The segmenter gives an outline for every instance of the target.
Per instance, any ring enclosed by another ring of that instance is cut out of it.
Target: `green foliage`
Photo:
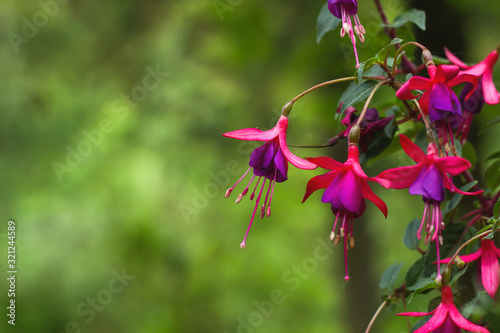
[[[417,237],[417,232],[419,229],[421,221],[417,218],[411,221],[408,225],[405,231],[405,236],[404,234],[403,242],[406,247],[411,250],[415,250],[417,248],[419,241]]]
[[[402,263],[398,264],[396,261],[395,263],[385,270],[381,278],[379,285],[380,288],[383,289],[387,290],[390,294],[394,293],[395,284],[402,266]]]
[[[317,21],[317,27],[316,42],[319,44],[324,35],[328,32],[336,29],[342,20],[336,17],[331,14],[328,8],[328,4],[326,2],[322,8],[318,16]]]
[[[398,28],[409,22],[412,22],[416,24],[420,29],[425,31],[426,29],[426,14],[424,11],[416,9],[412,9],[408,11],[399,15],[395,18],[393,23],[386,26],[393,28]]]

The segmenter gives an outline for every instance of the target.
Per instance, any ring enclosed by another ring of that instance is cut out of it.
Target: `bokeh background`
[[[396,261],[402,262],[404,272],[419,255],[406,249],[401,241],[408,222],[422,213],[422,202],[399,192],[373,188],[390,206],[388,220],[369,203],[365,217],[356,222],[356,247],[349,252],[351,282],[343,282],[343,252],[327,243],[333,220],[328,205],[320,203],[318,193],[304,204],[300,204],[307,180],[321,172],[290,169],[288,181],[276,187],[271,218],[254,222],[245,251],[239,248],[253,208],[248,198],[234,206],[238,187],[230,200],[223,197],[226,190],[244,173],[252,145],[221,137],[221,133],[245,127],[271,128],[277,119],[284,103],[316,83],[354,73],[351,45],[332,31],[316,44],[316,17],[324,2],[244,0],[201,1],[63,0],[22,1],[4,0],[0,3],[0,185],[1,255],[0,276],[6,275],[7,220],[16,221],[17,279],[17,326],[6,325],[7,279],[0,279],[1,332],[28,332],[362,332],[382,300],[383,291],[377,287],[383,271]],[[493,0],[476,2],[382,0],[390,19],[412,6],[429,11],[428,29],[416,36],[436,54],[442,56],[445,44],[467,62],[481,61],[500,41],[499,3]],[[289,143],[300,145],[320,145],[343,129],[333,114],[345,84],[321,89],[296,103],[290,120]],[[359,17],[369,32],[365,45],[358,45],[362,61],[381,49],[379,21],[372,1],[360,1]],[[406,332],[406,320],[394,316],[395,311],[383,310],[373,332]],[[498,143],[498,125],[477,136],[479,161],[485,159]],[[331,155],[343,160],[346,148],[342,144],[330,149],[291,149],[300,156]],[[368,167],[369,175],[408,162],[401,156],[393,155]],[[498,114],[499,107],[487,107],[477,119],[473,133]],[[426,310],[428,298],[411,302],[413,311]],[[474,171],[480,178],[487,165],[478,165]]]

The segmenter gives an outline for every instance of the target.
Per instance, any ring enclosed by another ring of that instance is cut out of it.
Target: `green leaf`
[[[422,272],[424,267],[424,257],[422,257],[416,261],[408,270],[406,275],[405,280],[406,285],[410,286],[416,283]]]
[[[464,268],[460,269],[456,268],[455,264],[454,266],[453,270],[453,274],[452,275],[453,277],[450,283],[450,285],[454,285],[467,271],[467,264]]]
[[[487,294],[486,291],[483,290],[478,292],[475,298],[468,302],[462,307],[461,312],[464,317],[467,318],[471,315],[475,307],[479,301],[483,296]]]
[[[403,240],[404,244],[407,248],[411,250],[415,250],[417,248],[419,241],[417,237],[417,231],[419,230],[420,224],[420,220],[416,218],[409,223],[405,231],[404,239]]]
[[[489,166],[485,173],[484,179],[487,187],[491,189],[494,189],[499,185],[500,181],[500,160],[496,160]]]
[[[492,228],[493,224],[489,224],[487,225],[477,232],[476,233],[473,237],[474,237],[486,231],[487,231]],[[466,254],[470,254],[471,251],[473,247],[478,240],[478,239],[471,241],[467,246]],[[491,220],[489,221],[493,221],[495,220]]]
[[[325,3],[320,12],[317,19],[317,31],[316,42],[319,44],[322,38],[327,32],[335,30],[340,23],[341,23],[341,19],[338,18],[332,15],[328,8],[327,3]]]
[[[342,102],[341,113],[343,113],[346,109],[346,108],[366,98],[370,93],[373,89],[377,83],[371,80],[369,81],[364,81],[357,85],[353,81],[347,88],[342,95],[339,101],[339,106]]]
[[[483,238],[486,239],[493,239],[495,231],[496,233],[499,227],[499,221],[498,219],[493,221],[496,221],[493,224],[491,233],[485,237]]]
[[[403,263],[399,264],[396,262],[387,269],[385,271],[382,276],[379,286],[380,286],[380,288],[388,290],[391,294],[394,292],[394,286],[396,282],[396,280],[399,274],[402,264]]]
[[[482,132],[482,131],[491,126],[500,122],[500,117],[498,117],[489,122],[485,125],[479,130],[478,134],[479,136]]]
[[[455,193],[451,199],[446,203],[442,210],[442,216],[445,216],[451,211],[457,207],[460,201],[463,197],[464,195],[459,193]],[[460,186],[460,190],[465,192],[469,190],[479,182],[476,180],[474,181],[469,183],[461,187]]]
[[[377,58],[384,62],[387,57],[388,53],[389,53],[391,48],[396,44],[400,43],[404,40],[400,38],[393,38],[390,43],[383,47],[382,50],[377,53]]]
[[[497,220],[498,219],[500,218],[499,214],[500,216],[500,200],[495,204],[494,209],[494,216]]]
[[[413,298],[413,297],[427,290],[437,288],[437,286],[433,279],[429,278],[423,278],[419,280],[415,283],[415,284],[409,287],[406,288],[409,290],[414,292],[412,293],[411,293],[409,298],[408,301],[410,303]]]
[[[399,15],[395,18],[393,23],[386,26],[393,28],[397,28],[401,27],[408,22],[412,22],[416,24],[421,30],[425,31],[426,29],[426,14],[424,11],[416,9],[412,9],[408,11]]]
[[[477,155],[474,147],[471,143],[467,141],[462,147],[462,157],[466,159],[471,163],[471,167],[468,170],[473,171],[476,165],[477,161]]]
[[[489,161],[487,160],[491,160],[495,159],[500,158],[500,151],[496,152],[490,155],[486,160]]]
[[[381,62],[378,57],[373,57],[362,63],[361,62],[359,67],[356,71],[355,77],[356,75],[358,76],[358,82],[361,81],[362,81],[362,79],[364,72],[374,66],[374,65],[381,64]]]

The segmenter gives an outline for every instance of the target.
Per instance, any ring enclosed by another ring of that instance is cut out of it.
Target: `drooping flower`
[[[459,193],[472,195],[481,193],[483,191],[471,193],[461,191],[454,186],[448,175],[458,175],[470,167],[470,162],[463,158],[459,157],[439,157],[437,145],[434,143],[428,143],[428,149],[426,154],[406,136],[400,134],[400,142],[403,149],[409,157],[415,161],[418,165],[401,167],[384,171],[376,177],[389,181],[388,187],[381,183],[384,187],[398,189],[409,188],[410,195],[421,195],[425,204],[423,216],[420,227],[417,234],[419,240],[425,224],[425,243],[427,244],[431,241],[436,241],[437,260],[440,261],[439,246],[443,241],[441,233],[444,228],[444,224],[440,206],[445,197],[445,188]],[[441,276],[439,268],[438,269],[438,277]]]
[[[432,315],[432,317],[421,327],[413,333],[429,333],[433,332],[446,333],[460,333],[462,328],[463,329],[470,332],[489,333],[489,330],[483,327],[474,324],[462,316],[454,304],[452,291],[449,286],[443,286],[441,291],[442,295],[442,301],[437,308],[432,311],[427,313],[415,312],[399,313],[398,316],[407,316],[416,317]]]
[[[246,233],[240,247],[245,249],[246,245],[246,240],[256,213],[267,182],[269,183],[264,201],[261,208],[261,219],[266,215],[269,217],[271,213],[271,203],[273,195],[275,183],[283,182],[287,179],[288,161],[297,168],[310,170],[316,168],[316,165],[300,158],[291,153],[287,147],[286,138],[286,132],[288,125],[288,118],[282,115],[274,128],[264,131],[254,128],[242,129],[222,134],[225,137],[234,138],[239,140],[264,141],[265,143],[254,150],[250,156],[249,168],[239,180],[230,188],[226,192],[226,197],[229,197],[233,190],[247,175],[253,169],[253,174],[249,182],[242,192],[236,199],[236,203],[239,203],[248,192],[251,184],[257,177],[257,182],[253,191],[250,197],[252,201],[254,197],[259,185],[262,179],[262,184],[258,193],[254,210]]]
[[[497,50],[493,50],[484,60],[473,66],[469,66],[464,63],[454,55],[445,47],[445,53],[448,59],[454,64],[458,66],[463,69],[462,74],[470,75],[474,76],[481,81],[484,99],[486,103],[491,105],[498,104],[500,99],[499,94],[493,82],[492,76],[493,72],[493,68],[498,59],[499,55]]]
[[[466,141],[471,124],[472,118],[474,114],[478,114],[481,110],[485,102],[491,105],[499,103],[499,94],[493,82],[492,76],[493,68],[499,57],[497,50],[492,51],[483,61],[473,66],[466,65],[446,48],[445,47],[445,52],[448,59],[454,64],[463,69],[462,73],[475,76],[478,80],[478,85],[474,90],[472,85],[466,83],[460,96],[460,100],[463,110],[463,120],[460,125],[457,134],[457,136],[461,138],[462,144]],[[471,96],[466,102],[464,96],[468,94],[472,92]]]
[[[327,157],[306,158],[321,167],[332,171],[322,175],[313,177],[308,183],[303,201],[304,203],[312,193],[319,189],[325,188],[321,201],[325,203],[330,203],[332,211],[335,216],[335,220],[330,237],[334,244],[338,245],[340,238],[344,238],[345,276],[344,280],[349,280],[347,261],[347,251],[349,247],[354,247],[353,224],[353,220],[363,214],[366,206],[365,202],[365,198],[373,202],[382,212],[387,218],[387,206],[380,198],[373,193],[367,181],[372,181],[385,184],[389,182],[382,179],[368,177],[362,169],[359,163],[359,151],[356,145],[350,144],[348,150],[348,157],[346,163],[340,163],[331,158]]]
[[[498,259],[500,256],[500,249],[496,247],[493,241],[488,239],[482,239],[480,249],[472,254],[460,256],[460,259],[467,263],[480,259],[479,269],[483,286],[489,295],[494,299],[500,284],[500,265]],[[440,264],[445,264],[449,262],[450,258],[440,260]]]
[[[456,128],[460,123],[462,119],[462,109],[459,101],[456,95],[451,88],[461,83],[468,82],[475,88],[477,84],[477,80],[474,76],[467,74],[459,73],[459,67],[455,65],[429,65],[427,68],[430,78],[426,78],[418,76],[414,76],[404,83],[402,87],[396,92],[396,96],[403,100],[414,99],[418,97],[411,92],[412,89],[421,90],[425,90],[419,101],[423,111],[436,126],[440,140],[445,144],[450,141],[453,142],[452,128]],[[464,99],[468,99],[473,93],[471,90]]]
[[[359,67],[359,63],[357,51],[356,46],[356,39],[354,35],[355,32],[359,39],[363,44],[364,40],[364,35],[366,32],[359,19],[357,15],[358,7],[357,0],[328,0],[328,8],[333,15],[338,18],[342,20],[341,37],[344,37],[346,33],[351,39],[353,46],[357,67]]]
[[[364,117],[359,125],[361,130],[359,143],[360,149],[364,154],[367,150],[368,146],[368,142],[372,141],[377,133],[385,128],[385,127],[395,116],[380,118],[378,110],[375,108],[371,108],[366,110]],[[348,128],[337,135],[338,139],[347,137],[351,129],[357,122],[359,116],[356,114],[357,110],[352,106],[345,109],[345,116],[341,121],[342,124]],[[336,112],[340,113],[340,106]]]

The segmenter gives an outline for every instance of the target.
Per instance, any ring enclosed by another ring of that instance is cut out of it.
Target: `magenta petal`
[[[383,187],[387,188],[400,189],[407,188],[412,185],[415,180],[418,176],[423,166],[424,165],[418,164],[418,165],[402,167],[387,170],[378,175],[376,178],[380,179],[385,179],[389,181],[388,187],[386,183],[380,183]]]
[[[458,66],[463,69],[466,69],[470,67],[464,63],[459,59],[452,53],[446,48],[444,48],[446,56],[453,64]]]
[[[398,316],[405,316],[416,317],[420,317],[430,315],[434,313],[436,311],[432,311],[427,313],[421,312],[408,312],[395,314]]]
[[[348,170],[345,172],[340,172],[331,183],[325,191],[321,200],[322,202],[331,204],[334,209],[341,211],[348,211],[357,215],[363,214],[364,206],[364,200],[361,189],[360,179],[356,176],[352,170]]]
[[[429,319],[430,320],[417,330],[413,333],[427,333],[431,332],[442,325],[446,319],[448,312],[446,308],[445,304],[441,303],[436,309],[433,316]]]
[[[454,65],[438,65],[437,68],[436,73],[434,79],[435,82],[440,82],[445,83],[451,80],[457,76],[459,72],[460,68],[458,66]]]
[[[421,163],[425,161],[426,161],[427,157],[425,153],[415,144],[407,137],[405,135],[401,134],[400,136],[399,134],[400,142],[400,143],[403,149],[408,156],[417,163]]]
[[[286,143],[286,137],[285,132],[282,132],[279,136],[279,142],[280,148],[284,156],[291,164],[300,169],[308,170],[312,170],[317,168],[317,165],[315,164],[300,158],[290,152]]]
[[[267,131],[263,131],[255,128],[250,128],[242,129],[230,132],[224,133],[223,136],[226,137],[242,140],[266,141],[273,139],[280,134],[280,128],[275,127]]]
[[[486,328],[476,325],[470,322],[462,316],[453,303],[449,304],[447,304],[449,314],[452,320],[461,328],[467,331],[473,332],[486,333],[491,333]]]
[[[336,171],[332,171],[327,173],[327,174],[316,176],[309,180],[307,184],[306,192],[302,201],[302,203],[305,202],[312,193],[319,189],[326,188],[328,187],[339,171],[337,169]]]
[[[494,246],[493,242],[489,240],[483,240],[482,245],[481,268],[481,272],[482,282],[483,286],[490,296],[494,299],[500,283],[500,266],[495,252],[490,246]],[[492,243],[484,243],[488,241]]]
[[[362,189],[362,193],[365,198],[369,200],[377,206],[387,219],[387,217],[388,211],[387,206],[384,201],[374,194],[370,187],[366,181],[361,181]]]
[[[396,95],[399,99],[406,100],[414,99],[418,97],[418,95],[414,95],[410,90],[415,89],[420,90],[427,89],[432,86],[432,80],[418,76],[414,76],[404,83],[402,87],[397,90]]]
[[[309,161],[322,168],[330,170],[335,170],[341,168],[343,168],[345,165],[331,158],[322,156],[321,157],[307,158],[305,158]]]
[[[492,75],[492,69],[488,69],[484,74],[482,79],[484,99],[487,104],[494,105],[499,103],[499,94],[493,82]]]
[[[451,156],[453,157],[445,157],[437,159],[435,163],[438,165],[438,166],[443,172],[448,173],[452,175],[457,175],[468,169],[471,165],[469,161],[463,158],[459,157],[455,157]]]

